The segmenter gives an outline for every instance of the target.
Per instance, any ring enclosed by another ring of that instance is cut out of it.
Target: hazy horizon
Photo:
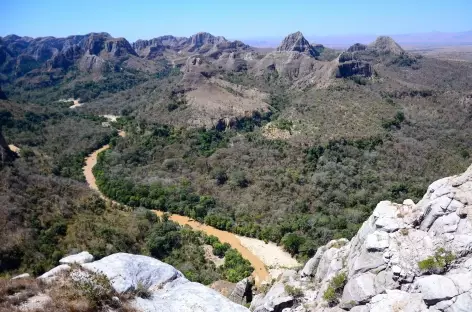
[[[322,44],[329,47],[347,47],[355,43],[360,43],[367,44],[373,41],[379,36],[390,36],[401,45],[418,46],[459,45],[472,45],[472,31],[454,32],[448,32],[430,31],[432,32],[401,34],[351,34],[326,36],[303,34],[310,42]],[[225,37],[229,40],[239,40],[253,47],[266,48],[274,48],[279,45],[285,36],[262,36],[242,38],[236,38],[228,37],[223,34],[215,33],[211,33],[212,35]],[[93,31],[99,33],[105,32],[116,38],[121,37],[125,38],[131,43],[136,42],[125,37],[116,35],[111,32],[104,30]],[[161,34],[157,34],[149,38],[138,38],[138,40],[147,40],[161,36],[168,35],[175,35],[171,33],[165,33]],[[13,35],[36,38],[27,34],[13,33],[8,34],[4,34],[0,36]],[[81,33],[77,34],[72,34],[64,36],[52,36],[60,38],[75,35],[85,35],[89,33]],[[292,33],[299,30],[294,30],[286,34]],[[192,34],[184,37],[190,37]]]
[[[400,0],[393,3],[383,3],[361,0],[354,5],[349,0],[340,0],[334,3],[299,0],[288,2],[253,1],[243,0],[237,3],[225,3],[214,1],[190,1],[151,3],[144,1],[136,1],[131,3],[124,1],[85,1],[69,3],[57,0],[40,3],[30,0],[5,0],[0,5],[4,17],[0,22],[0,36],[11,34],[34,37],[50,36],[59,37],[105,31],[116,37],[124,37],[132,43],[138,39],[149,39],[168,34],[187,37],[201,31],[244,41],[278,39],[295,31],[301,31],[310,40],[318,38],[370,38],[379,35],[404,36],[405,34],[456,33],[472,32],[472,24],[468,16],[472,9],[472,2],[459,0],[449,1],[446,6],[443,1],[416,1]]]

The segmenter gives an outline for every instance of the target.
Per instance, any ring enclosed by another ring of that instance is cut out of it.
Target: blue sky
[[[143,1],[139,0],[77,0],[73,1],[61,0],[0,0],[0,36],[13,33],[20,35],[33,37],[51,35],[56,37],[102,31],[108,32],[116,37],[124,37],[131,41],[138,39],[147,39],[166,34],[188,36],[200,31],[205,31],[232,39],[245,39],[263,37],[279,37],[298,30],[309,36],[324,36],[360,34],[400,34],[436,31],[453,32],[472,30],[472,0],[286,0],[220,0],[180,0],[176,1],[160,0]]]

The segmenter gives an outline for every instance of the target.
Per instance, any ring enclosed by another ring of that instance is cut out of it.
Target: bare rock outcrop
[[[238,312],[249,311],[243,306],[235,303],[214,290],[197,283],[188,281],[181,272],[169,265],[151,257],[124,253],[116,253],[94,262],[83,263],[79,262],[80,268],[62,264],[39,277],[49,283],[59,283],[61,278],[67,276],[77,281],[88,281],[89,284],[94,282],[89,277],[94,273],[102,274],[107,277],[113,289],[118,293],[132,293],[138,289],[145,288],[148,295],[141,297],[136,296],[130,300],[130,305],[137,311],[147,312],[152,311],[173,312],[177,311],[188,312],[200,311],[205,312],[215,312],[219,311]],[[80,253],[88,256],[88,253]]]
[[[238,304],[244,305],[251,302],[252,300],[252,291],[253,281],[249,278],[245,278],[237,283],[232,291],[229,295],[228,298],[232,301]]]
[[[288,35],[277,48],[277,52],[298,52],[307,54],[313,57],[318,56],[319,52],[305,39],[302,33],[299,31]]]
[[[422,200],[416,204],[406,199],[401,205],[384,200],[378,204],[372,214],[350,241],[345,239],[335,240],[319,248],[315,256],[307,262],[297,278],[287,281],[279,281],[267,292],[274,294],[277,289],[282,290],[281,284],[299,288],[300,296],[287,311],[353,311],[357,312],[378,311],[386,312],[401,311],[441,311],[445,312],[462,311],[469,311],[472,306],[472,165],[466,172],[460,175],[441,179],[431,184]],[[254,311],[270,302],[288,295],[281,292],[274,297],[259,299],[253,307]]]
[[[370,77],[373,73],[373,66],[378,63],[390,65],[396,63],[398,58],[411,58],[392,38],[384,36],[380,36],[375,41],[368,45],[357,43],[350,47],[338,57],[338,69],[336,75],[337,78],[344,78],[354,76]]]
[[[165,35],[167,36],[162,36],[148,40],[138,40],[133,43],[133,48],[139,56],[149,59],[155,59],[164,55],[164,52],[169,50],[177,52],[182,49],[185,44],[188,40],[188,38],[182,37],[176,37],[169,35]]]
[[[26,75],[27,73],[40,70],[47,71],[58,70],[56,71],[66,70],[73,65],[77,65],[80,70],[87,71],[99,71],[104,69],[104,64],[108,61],[114,64],[119,64],[131,57],[139,58],[137,54],[133,48],[127,40],[123,38],[113,38],[109,33],[92,33],[85,35],[70,36],[65,38],[45,37],[31,38],[12,35],[0,38],[0,72],[7,74],[12,74],[17,77]]]
[[[133,47],[140,56],[150,59],[153,59],[164,56],[164,52],[170,54],[170,57],[189,56],[199,54],[217,60],[221,55],[225,54],[236,53],[244,51],[252,51],[252,48],[240,41],[230,41],[221,36],[215,36],[206,32],[200,32],[188,38],[182,37],[165,36],[159,37],[149,40],[139,40],[134,43]]]
[[[337,67],[337,62],[325,61],[321,61],[317,59],[320,54],[325,48],[321,45],[311,45],[303,36],[301,32],[297,32],[286,36],[276,51],[268,53],[253,63],[250,63],[249,69],[255,76],[272,76],[285,78],[293,82],[293,86],[302,89],[309,86],[314,86],[323,88],[329,86],[334,77],[334,73]]]
[[[400,55],[404,53],[406,53],[405,52],[398,43],[395,42],[391,37],[385,36],[379,36],[375,41],[370,44],[369,44],[368,48],[375,51],[380,54],[385,54]]]

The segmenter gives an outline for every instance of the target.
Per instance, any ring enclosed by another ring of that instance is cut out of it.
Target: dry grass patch
[[[33,278],[13,280],[0,279],[0,312],[24,311],[35,312],[44,312],[48,311],[63,312],[87,312],[108,311],[112,310],[118,312],[136,312],[129,304],[129,300],[135,297],[134,293],[119,294],[115,292],[106,276],[81,270],[75,270],[73,274],[76,273],[75,278],[71,278],[68,273],[64,273],[52,282],[46,283],[41,280]]]

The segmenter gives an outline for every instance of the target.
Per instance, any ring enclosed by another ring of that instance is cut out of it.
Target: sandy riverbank
[[[300,265],[288,252],[284,251],[282,247],[275,244],[271,242],[267,243],[258,239],[239,236],[236,237],[240,240],[242,245],[248,249],[262,260],[265,265],[272,268],[294,268],[300,266]]]

